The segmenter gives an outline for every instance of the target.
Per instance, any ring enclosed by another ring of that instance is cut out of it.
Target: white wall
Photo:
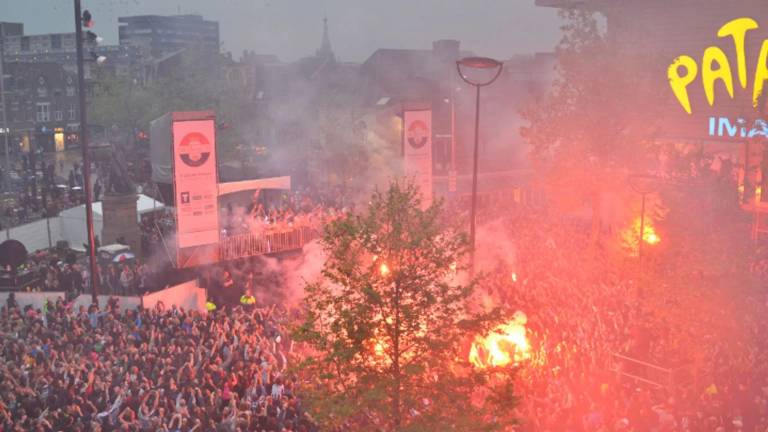
[[[49,299],[55,303],[55,302],[59,297],[64,298],[65,294],[64,292],[16,292],[15,297],[17,304],[23,309],[25,306],[30,305],[36,309],[41,309],[46,299]],[[5,306],[9,293],[10,292],[0,292],[0,306]]]
[[[59,217],[49,219],[51,238],[49,244],[48,231],[48,227],[45,219],[36,221],[28,224],[17,226],[3,232],[2,237],[3,241],[10,238],[20,241],[26,248],[28,252],[31,252],[55,246],[57,241],[62,238],[61,231],[61,225]]]
[[[147,309],[151,309],[155,307],[158,302],[162,302],[166,310],[170,308],[174,305],[185,310],[196,310],[202,313],[206,312],[205,305],[207,299],[205,289],[199,288],[196,280],[192,280],[173,287],[166,288],[166,289],[149,294],[143,297],[143,307]]]
[[[59,217],[60,223],[60,236],[59,240],[65,240],[69,242],[69,247],[76,250],[83,251],[84,249],[83,244],[87,243],[87,237],[84,210],[81,215],[80,212],[75,213],[75,210],[81,209],[79,206],[74,209],[70,209],[61,213]],[[100,214],[94,214],[94,233],[101,241],[102,237],[103,221]],[[28,247],[28,250],[33,250]]]
[[[117,296],[121,310],[134,309],[141,307],[148,309],[154,308],[161,300],[167,311],[174,305],[185,310],[196,310],[202,313],[206,312],[205,304],[207,300],[205,289],[199,288],[196,279],[142,297],[134,296]],[[15,292],[16,301],[22,309],[27,305],[31,305],[36,309],[41,309],[46,299],[50,300],[55,303],[58,298],[64,298],[65,292]],[[91,294],[82,294],[75,299],[72,310],[76,310],[81,306],[89,307],[91,303]],[[112,296],[98,295],[98,301],[101,308],[105,307]],[[0,292],[0,305],[5,307],[9,292]]]

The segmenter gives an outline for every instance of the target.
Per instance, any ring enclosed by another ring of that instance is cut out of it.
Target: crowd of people
[[[82,256],[79,261],[75,252],[61,253],[54,250],[43,250],[29,255],[25,263],[12,271],[16,275],[29,275],[29,282],[25,285],[28,291],[63,292],[67,300],[74,299],[79,295],[90,291],[90,273],[87,261]],[[134,296],[141,295],[149,291],[154,291],[164,286],[159,280],[161,276],[156,270],[145,261],[133,258],[118,262],[109,262],[99,261],[100,289],[100,294],[120,296]]]
[[[673,276],[647,281],[637,272],[636,259],[623,259],[615,251],[593,245],[589,224],[526,207],[501,205],[491,200],[481,206],[482,224],[499,217],[514,244],[514,261],[501,261],[488,270],[480,292],[489,302],[526,313],[531,355],[520,363],[516,392],[521,396],[519,432],[631,432],[768,432],[768,341],[765,335],[767,298],[753,292],[735,294],[727,289],[736,283],[701,274],[686,256],[670,257],[654,274],[681,274],[679,280],[700,285],[707,295],[690,295],[673,284]],[[49,291],[65,291],[67,296],[38,310],[17,308],[12,299],[0,312],[0,337],[3,341],[0,368],[0,431],[32,430],[219,431],[311,431],[315,429],[301,405],[299,379],[286,373],[287,362],[296,358],[286,331],[289,313],[277,307],[220,307],[207,315],[178,309],[122,310],[118,306],[73,310],[69,302],[89,284],[87,267],[40,256],[30,262]],[[257,194],[250,207],[228,206],[224,227],[227,236],[309,225],[318,227],[342,212],[297,194],[267,208]],[[146,263],[133,262],[106,264],[100,273],[105,293],[120,295],[140,294],[156,284]],[[247,277],[228,277],[249,292],[255,275],[242,271]],[[765,273],[764,261],[757,261],[750,270]],[[652,289],[673,292],[670,296],[648,293]],[[159,224],[148,222],[146,231],[151,233]]]
[[[270,201],[263,199],[258,190],[253,196],[250,204],[246,206],[230,203],[223,210],[220,218],[222,222],[222,235],[226,237],[247,234],[264,235],[277,232],[286,232],[298,227],[307,227],[319,230],[323,224],[340,213],[337,205],[323,204],[313,199],[309,193],[292,193]]]
[[[701,304],[673,300],[686,294],[678,291],[651,307],[647,302],[651,295],[643,284],[650,284],[638,277],[635,261],[618,260],[609,251],[598,248],[590,252],[590,229],[589,224],[565,220],[529,209],[518,212],[505,207],[499,210],[514,239],[515,262],[511,265],[501,264],[488,274],[483,293],[496,304],[505,304],[509,311],[521,310],[527,315],[531,358],[520,363],[517,393],[521,395],[520,416],[522,420],[521,431],[655,432],[700,431],[731,432],[765,432],[768,427],[768,341],[760,330],[767,325],[765,315],[766,301],[757,294],[738,298],[744,293],[720,292],[705,300],[695,296]],[[667,264],[669,274],[697,271],[686,257],[678,257],[678,261]],[[700,277],[698,289],[704,290],[718,282]],[[661,290],[678,290],[676,286],[661,286]]]
[[[316,430],[302,406],[300,381],[286,372],[292,349],[285,328],[286,312],[275,307],[221,308],[206,315],[175,308],[166,309],[160,304],[153,310],[122,310],[115,301],[102,310],[95,306],[75,310],[62,298],[47,303],[41,311],[27,306],[21,310],[12,297],[0,311],[0,337],[2,344],[0,363],[0,431],[161,431],[174,432],[233,431],[308,432]]]

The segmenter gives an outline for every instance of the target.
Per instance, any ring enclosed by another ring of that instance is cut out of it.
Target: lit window
[[[36,122],[50,122],[50,103],[37,103],[36,112]]]

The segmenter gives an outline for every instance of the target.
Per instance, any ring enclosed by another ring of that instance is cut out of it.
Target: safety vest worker
[[[217,308],[217,307],[213,302],[209,301],[207,301],[206,304],[206,309],[208,312],[212,312],[216,310]]]
[[[243,305],[254,305],[256,301],[255,296],[251,295],[244,294],[240,299],[240,303]]]

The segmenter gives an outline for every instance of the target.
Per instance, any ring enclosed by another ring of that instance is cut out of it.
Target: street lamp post
[[[5,46],[4,48],[5,27],[0,24],[0,104],[2,104],[2,119],[4,140],[5,164],[5,170],[4,177],[8,178],[11,166],[9,154],[9,138],[10,130],[7,121],[7,114],[4,83],[5,79],[4,70],[4,58]],[[8,182],[3,179],[4,184]]]
[[[76,44],[80,122],[80,138],[82,154],[83,189],[85,197],[86,220],[89,252],[90,276],[92,299],[93,304],[98,302],[99,269],[96,259],[96,250],[92,208],[92,196],[90,174],[91,163],[88,146],[86,100],[84,72],[83,39],[82,29],[83,19],[80,0],[74,0],[76,35]]]
[[[655,176],[645,175],[631,175],[628,180],[630,188],[635,192],[641,195],[641,205],[640,224],[638,238],[638,257],[639,289],[642,296],[644,285],[643,253],[645,238],[645,227],[646,199],[647,195],[655,192],[658,187],[659,178]]]
[[[477,183],[478,171],[479,135],[480,109],[480,89],[493,83],[501,74],[503,63],[495,59],[480,57],[467,57],[456,61],[457,71],[462,80],[476,88],[475,126],[474,135],[474,143],[473,164],[471,210],[470,217],[471,221],[470,230],[470,275],[474,277],[476,228]],[[490,79],[481,80],[473,80],[465,74],[463,68],[479,70],[484,70],[492,72]]]

